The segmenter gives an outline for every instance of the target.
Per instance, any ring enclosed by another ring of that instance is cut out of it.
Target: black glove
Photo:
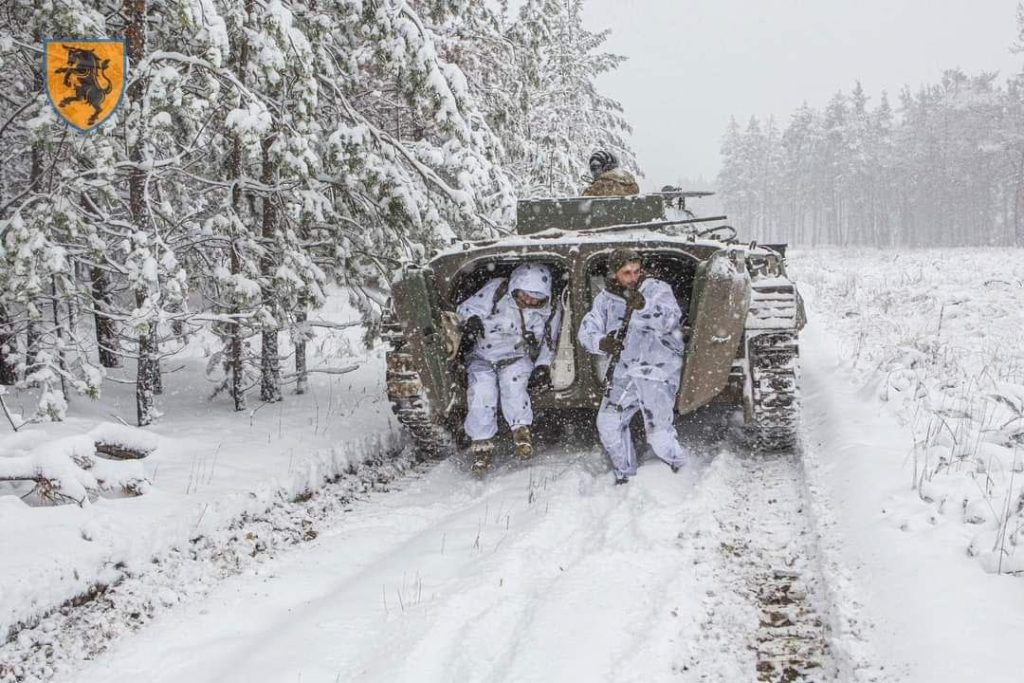
[[[631,290],[626,290],[625,295],[627,308],[635,311],[643,309],[646,305],[646,299],[638,290],[633,289]]]
[[[544,365],[535,367],[528,381],[528,391],[541,393],[546,392],[552,389],[551,377],[549,367]]]
[[[609,334],[601,339],[598,345],[599,349],[609,355],[616,355],[622,352],[623,346],[623,342],[617,339],[614,334]]]
[[[462,328],[462,332],[464,343],[469,344],[475,344],[478,340],[484,336],[484,326],[480,316],[472,316],[463,323]]]

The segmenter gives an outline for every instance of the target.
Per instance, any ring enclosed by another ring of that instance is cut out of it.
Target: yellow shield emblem
[[[104,39],[48,39],[43,42],[43,71],[48,98],[59,116],[72,126],[84,133],[100,125],[110,117],[121,103],[126,85],[127,63],[125,39],[108,38]]]

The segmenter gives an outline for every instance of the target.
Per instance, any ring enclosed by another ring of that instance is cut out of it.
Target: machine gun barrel
[[[577,230],[576,232],[589,234],[611,232],[640,229],[656,229],[676,225],[683,225],[725,220],[728,216],[717,216],[677,220],[648,222],[631,224],[621,224],[590,229]]]

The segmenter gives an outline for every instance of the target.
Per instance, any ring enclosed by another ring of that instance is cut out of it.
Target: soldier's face
[[[542,298],[534,297],[521,290],[516,290],[516,299],[520,306],[526,308],[539,308],[543,307],[546,301],[546,298]]]
[[[598,161],[594,161],[590,163],[590,168],[591,176],[595,179],[602,173],[603,169],[602,163]]]
[[[628,262],[617,270],[614,275],[614,278],[619,285],[628,289],[635,288],[642,274],[642,266],[640,262]]]

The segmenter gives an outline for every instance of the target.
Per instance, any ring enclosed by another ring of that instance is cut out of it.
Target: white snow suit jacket
[[[679,384],[684,347],[681,327],[682,313],[669,284],[657,279],[646,278],[638,289],[645,299],[645,307],[633,313],[615,374],[616,378],[629,376]],[[617,331],[620,327],[626,310],[625,299],[604,289],[595,297],[592,308],[583,319],[578,334],[579,341],[591,354],[606,355],[598,346],[602,338]]]
[[[550,365],[554,357],[562,313],[559,303],[552,301],[552,271],[544,264],[524,264],[517,267],[508,278],[507,291],[495,302],[495,297],[506,278],[495,278],[489,281],[475,294],[458,306],[457,313],[461,323],[476,315],[483,321],[484,334],[467,356],[467,360],[480,359],[492,363],[505,363],[530,355],[524,332],[531,332],[540,344],[540,350],[534,366]],[[520,308],[513,295],[519,289],[539,298],[547,298],[547,303],[541,308]]]

